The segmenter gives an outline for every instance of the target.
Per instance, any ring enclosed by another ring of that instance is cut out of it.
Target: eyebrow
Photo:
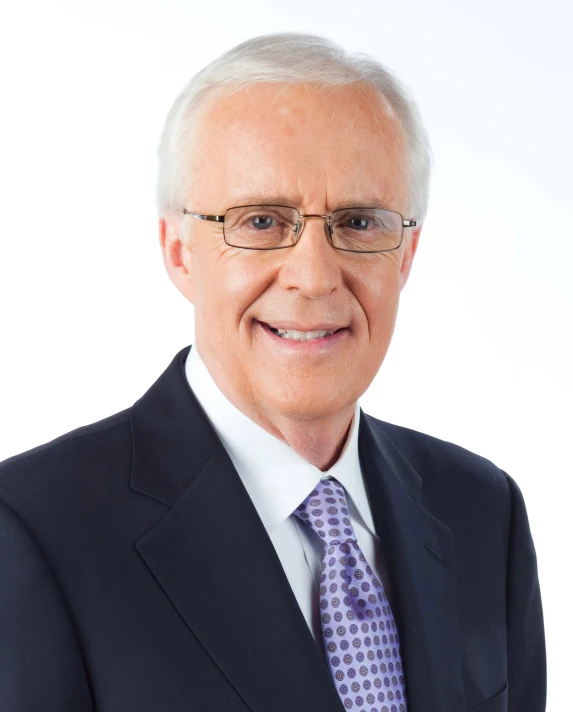
[[[261,193],[249,193],[236,197],[234,202],[228,205],[227,208],[254,205],[271,205],[295,207],[300,205],[300,199],[294,200],[292,196],[289,197],[283,194],[274,194],[270,195]],[[390,200],[386,194],[377,198],[355,198],[346,199],[335,206],[332,210],[351,208],[371,208],[375,207],[388,209],[392,209]]]

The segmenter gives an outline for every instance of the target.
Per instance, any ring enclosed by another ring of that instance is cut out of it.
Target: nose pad
[[[330,244],[332,247],[333,245],[332,234],[332,225],[330,220],[329,219],[325,219],[324,224],[324,228],[327,240]]]
[[[301,217],[298,222],[294,225],[294,235],[297,241],[302,233],[304,220]]]

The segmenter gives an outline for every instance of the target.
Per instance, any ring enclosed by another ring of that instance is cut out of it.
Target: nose
[[[284,251],[284,259],[279,276],[279,282],[284,289],[297,289],[300,294],[309,298],[318,298],[328,296],[342,284],[342,278],[339,253],[330,245],[330,232],[327,220],[322,215],[306,215],[301,221],[299,228],[297,243],[291,248]]]

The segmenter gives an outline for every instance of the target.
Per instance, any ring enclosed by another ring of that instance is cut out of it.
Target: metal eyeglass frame
[[[193,213],[182,207],[183,214],[202,220],[220,223],[224,223],[226,214],[230,210],[237,208],[270,207],[279,207],[288,208],[297,212],[300,217],[294,226],[294,232],[296,239],[292,244],[279,247],[268,248],[252,247],[248,247],[233,245],[227,242],[225,232],[223,227],[223,235],[226,244],[239,249],[260,250],[258,251],[284,249],[295,246],[300,238],[304,227],[304,219],[309,218],[322,218],[326,220],[325,226],[325,230],[329,243],[334,249],[356,253],[371,254],[396,250],[401,246],[403,239],[403,228],[402,231],[400,242],[396,247],[383,250],[350,250],[334,246],[332,236],[333,232],[332,223],[333,214],[341,210],[383,210],[399,215],[402,219],[402,228],[407,227],[417,227],[418,221],[404,218],[401,214],[396,211],[383,208],[366,208],[362,207],[358,208],[341,208],[328,215],[312,214],[301,214],[298,210],[292,206],[280,205],[264,205],[256,204],[254,205],[234,206],[227,209],[223,215],[210,215]]]

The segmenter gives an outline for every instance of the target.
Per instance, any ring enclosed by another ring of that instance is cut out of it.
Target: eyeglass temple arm
[[[181,210],[185,214],[201,220],[220,222],[224,222],[224,215],[212,215],[196,214],[189,211],[184,208]]]
[[[414,220],[403,220],[403,227],[415,227],[418,225],[418,221]]]

